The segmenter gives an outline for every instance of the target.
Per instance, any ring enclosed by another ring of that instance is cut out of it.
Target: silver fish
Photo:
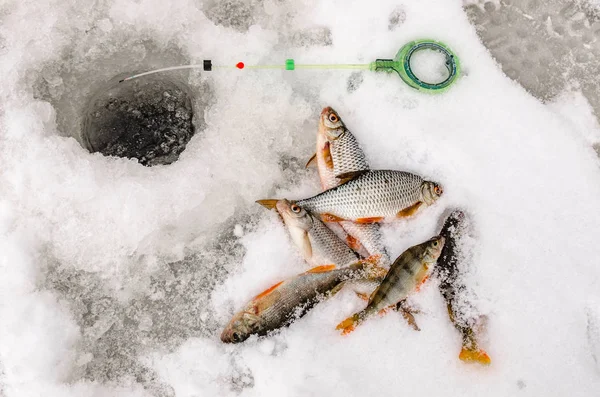
[[[441,186],[437,183],[423,180],[420,176],[403,171],[381,170],[371,170],[354,173],[352,179],[343,184],[307,199],[299,200],[295,203],[311,212],[320,214],[324,221],[331,221],[350,220],[360,223],[370,223],[379,222],[390,217],[404,217],[412,215],[421,205],[432,205],[443,193]]]
[[[343,178],[338,178],[337,175],[346,175],[353,172],[368,170],[369,165],[364,153],[353,134],[347,129],[345,124],[337,112],[330,107],[325,107],[321,112],[318,132],[316,153],[308,164],[315,158],[323,190],[335,187],[343,182]],[[343,231],[336,230],[335,223],[330,222],[328,226],[334,230],[338,236],[345,238],[350,247],[365,256],[380,255],[380,265],[390,265],[389,255],[382,243],[380,228],[379,224],[359,224],[349,221],[343,221],[339,223]]]
[[[328,264],[333,264],[342,267],[357,261],[359,257],[355,252],[318,218],[314,216],[296,204],[293,204],[284,199],[277,202],[275,206],[285,223],[292,239],[302,254],[307,263],[312,266]]]

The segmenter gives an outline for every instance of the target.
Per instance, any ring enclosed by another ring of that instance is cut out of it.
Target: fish
[[[346,267],[337,268],[333,265],[320,266],[284,281],[278,282],[252,299],[241,311],[234,315],[222,332],[220,339],[225,343],[241,343],[253,335],[264,336],[275,330],[288,326],[304,315],[313,307],[322,300],[338,292],[345,281],[363,278],[376,279],[381,280],[387,271],[368,261],[360,261]]]
[[[352,172],[368,170],[369,166],[365,155],[354,135],[348,130],[345,124],[337,112],[330,107],[325,107],[321,112],[317,137],[317,145],[316,152],[306,165],[308,166],[311,162],[316,161],[323,190],[338,186],[342,180],[337,176]]]
[[[318,218],[296,204],[291,203],[287,200],[283,199],[278,201],[275,207],[283,219],[293,241],[303,256],[306,262],[313,267],[325,264],[334,264],[340,267],[354,263],[360,259],[359,255],[355,252]]]
[[[336,329],[341,330],[344,335],[353,331],[357,326],[376,313],[384,314],[391,309],[402,309],[408,296],[414,291],[419,289],[424,282],[428,279],[430,267],[434,265],[440,255],[446,239],[441,236],[435,236],[427,241],[409,248],[400,255],[391,266],[383,281],[370,297],[366,308],[359,312],[349,317],[337,325]],[[405,317],[413,315],[405,311]]]
[[[460,360],[468,362],[477,362],[484,365],[491,365],[491,358],[479,345],[477,331],[479,320],[476,316],[467,313],[476,313],[475,308],[469,302],[465,302],[464,298],[467,287],[461,279],[459,266],[460,260],[465,258],[465,253],[460,243],[460,239],[467,231],[469,222],[464,212],[460,210],[453,210],[446,219],[441,230],[440,235],[444,237],[446,241],[436,266],[433,276],[439,279],[439,290],[447,305],[449,319],[460,333],[462,338],[462,348],[459,356]],[[460,309],[466,305],[469,310]]]
[[[359,223],[370,223],[381,222],[390,217],[399,218],[411,216],[422,206],[431,205],[439,199],[443,192],[442,187],[437,183],[424,180],[419,176],[408,172],[388,170],[369,170],[354,173],[352,179],[347,182],[309,198],[295,201],[293,202],[312,213],[320,214],[322,220],[326,222],[338,222],[344,220],[349,220]],[[271,199],[257,201],[262,205],[274,207],[277,200]]]
[[[332,107],[325,107],[321,112],[317,137],[317,146],[315,155],[308,161],[307,166],[315,159],[322,187],[325,190],[338,186],[345,181],[341,178],[336,175],[343,175],[348,173],[369,170],[369,164],[363,151],[355,137],[347,128],[339,114]],[[345,239],[348,245],[364,256],[380,255],[380,265],[389,266],[390,262],[389,255],[383,243],[379,224],[374,223],[368,224],[358,224],[351,221],[340,221],[341,231],[332,221],[327,225],[339,236]]]

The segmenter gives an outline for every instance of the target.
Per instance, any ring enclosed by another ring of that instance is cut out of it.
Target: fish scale
[[[313,226],[309,232],[309,236],[311,243],[313,246],[313,252],[316,252],[318,257],[323,259],[323,263],[314,263],[314,265],[325,264],[335,264],[339,266],[344,266],[348,264],[356,262],[359,258],[357,254],[347,245],[330,229],[319,219],[311,215],[313,222]]]
[[[330,150],[333,163],[333,173],[335,177],[350,172],[368,170],[369,166],[365,156],[356,139],[347,129],[339,138],[330,143]]]
[[[363,218],[388,217],[396,216],[400,211],[414,205],[422,199],[421,187],[424,181],[420,176],[403,171],[383,170],[370,170],[343,184],[328,190],[310,198],[297,201],[297,204],[314,213],[325,214],[330,214],[343,219],[352,220]]]

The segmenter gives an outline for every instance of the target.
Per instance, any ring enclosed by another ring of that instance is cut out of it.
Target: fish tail
[[[338,330],[342,330],[342,335],[346,335],[352,332],[356,327],[359,323],[360,319],[359,313],[357,313],[349,317],[337,325],[336,328]]]
[[[477,362],[483,365],[491,365],[491,359],[487,353],[483,349],[476,347],[463,346],[461,351],[459,355],[459,359],[466,362]]]
[[[276,205],[279,200],[275,199],[265,199],[261,200],[257,200],[256,203],[257,203],[268,209],[272,209],[276,208]]]

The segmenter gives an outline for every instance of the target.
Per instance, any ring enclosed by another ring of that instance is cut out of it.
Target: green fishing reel
[[[423,39],[410,42],[403,46],[398,52],[393,60],[387,59],[378,59],[370,64],[370,70],[375,71],[396,72],[405,83],[411,87],[420,91],[432,93],[440,93],[446,91],[456,80],[460,74],[460,63],[458,58],[449,47],[442,43],[434,40]],[[447,78],[441,82],[437,83],[432,83],[424,81],[418,78],[411,67],[411,57],[416,53],[423,50],[431,50],[439,52],[443,54],[445,58],[445,66],[448,72]]]

